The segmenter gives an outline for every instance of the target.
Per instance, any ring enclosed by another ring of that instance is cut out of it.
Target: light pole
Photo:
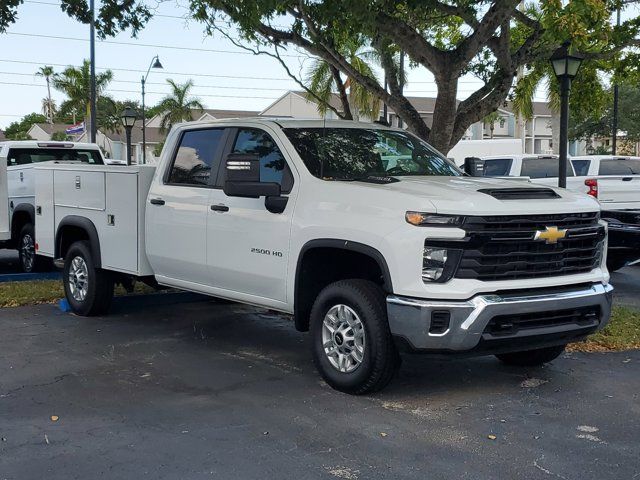
[[[159,60],[159,57],[156,55],[152,60],[147,71],[145,76],[141,77],[142,108],[142,163],[146,165],[146,127],[145,104],[145,84],[148,76],[152,68],[162,69],[163,67]]]
[[[131,152],[132,148],[131,141],[131,132],[137,118],[137,114],[135,110],[128,105],[121,114],[121,120],[126,132],[126,159],[127,165],[131,165]]]
[[[568,163],[568,133],[569,111],[569,94],[571,86],[571,82],[575,77],[584,58],[583,56],[575,53],[571,54],[569,51],[570,42],[567,41],[553,53],[550,59],[556,76],[560,84],[561,103],[560,122],[559,149],[559,179],[558,183],[559,187],[566,188],[566,184]]]

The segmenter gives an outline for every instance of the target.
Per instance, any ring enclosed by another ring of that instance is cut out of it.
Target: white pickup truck
[[[125,167],[42,164],[36,168],[36,204],[38,252],[62,266],[66,297],[75,314],[92,315],[107,312],[116,282],[140,280],[292,313],[297,330],[311,331],[313,359],[325,381],[338,390],[358,394],[383,388],[399,366],[399,351],[468,355],[494,354],[510,365],[540,365],[559,356],[567,343],[585,338],[608,323],[612,300],[609,276],[603,262],[606,228],[600,217],[598,202],[590,197],[521,182],[469,178],[427,144],[403,130],[347,121],[305,121],[289,119],[242,119],[177,125],[169,134],[158,165]]]
[[[36,163],[51,161],[78,164],[103,164],[103,156],[98,146],[93,144],[66,142],[10,141],[0,142],[0,248],[18,249],[20,265],[23,272],[30,273],[43,264],[35,255],[34,240],[35,216],[34,212],[35,192],[33,167]]]

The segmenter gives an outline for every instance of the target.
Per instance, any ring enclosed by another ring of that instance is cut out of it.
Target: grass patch
[[[568,351],[593,352],[622,351],[623,350],[640,349],[640,311],[631,308],[619,306],[615,306],[612,312],[612,316],[610,322],[605,329],[589,337],[586,341],[572,344],[568,346]]]
[[[60,299],[64,297],[64,288],[61,280],[41,280],[37,281],[11,282],[0,283],[0,307],[14,307],[30,305],[55,303]],[[133,294],[144,294],[156,292],[155,290],[142,283],[136,283]],[[115,291],[115,295],[127,295],[126,291],[119,285]]]

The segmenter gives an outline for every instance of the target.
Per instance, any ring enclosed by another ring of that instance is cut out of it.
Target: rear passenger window
[[[622,158],[618,159],[614,159],[602,160],[600,164],[599,171],[599,175],[633,175],[640,174],[640,159],[629,159]]]
[[[257,129],[239,129],[233,148],[232,153],[249,154],[256,154],[260,159],[260,182],[271,182],[280,183],[283,193],[288,193],[291,189],[293,182],[293,178],[282,153],[270,135],[264,131]]]
[[[212,171],[217,172],[219,164],[219,151],[224,129],[204,129],[202,130],[188,130],[182,136],[168,179],[168,183],[197,186],[208,186]]]
[[[510,172],[512,161],[511,159],[505,159],[488,159],[484,161],[483,176],[508,176]]]
[[[572,160],[572,162],[575,172],[577,176],[587,176],[588,174],[589,169],[591,161],[589,160]]]

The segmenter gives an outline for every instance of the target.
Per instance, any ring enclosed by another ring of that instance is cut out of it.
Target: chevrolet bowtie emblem
[[[565,238],[567,231],[566,229],[559,229],[554,226],[547,226],[544,231],[539,230],[535,232],[534,240],[544,240],[548,244],[555,244],[561,239]]]

